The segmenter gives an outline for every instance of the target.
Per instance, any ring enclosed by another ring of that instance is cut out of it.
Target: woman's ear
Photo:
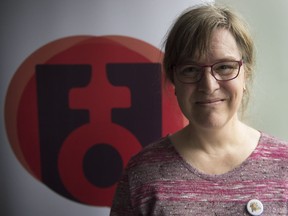
[[[243,90],[245,93],[246,89],[246,83],[248,82],[247,77],[247,75],[244,70],[244,83]]]

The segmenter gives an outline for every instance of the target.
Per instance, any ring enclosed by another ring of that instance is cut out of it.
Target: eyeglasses
[[[175,71],[177,79],[181,82],[185,84],[190,84],[199,82],[202,78],[206,67],[210,67],[212,76],[218,81],[227,81],[235,79],[239,74],[241,66],[243,65],[243,60],[239,60],[241,61],[228,61],[218,62],[211,65],[202,65],[192,64],[175,67]]]

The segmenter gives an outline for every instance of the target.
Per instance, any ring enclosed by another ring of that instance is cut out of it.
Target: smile
[[[224,99],[211,99],[207,100],[204,100],[196,101],[195,104],[202,105],[212,105],[220,103],[226,100]]]

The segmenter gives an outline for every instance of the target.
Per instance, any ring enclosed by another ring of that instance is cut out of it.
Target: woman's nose
[[[211,68],[212,67],[206,67],[203,71],[202,77],[198,84],[199,86],[199,91],[201,91],[207,94],[211,94],[218,89],[219,89],[220,86],[219,83],[213,75]]]

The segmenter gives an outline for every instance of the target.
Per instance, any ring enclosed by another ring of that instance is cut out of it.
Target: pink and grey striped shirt
[[[246,206],[249,200],[256,199],[262,202],[264,209],[263,216],[288,215],[287,203],[288,197],[288,143],[279,140],[264,133],[262,133],[257,147],[251,155],[238,167],[224,174],[218,175],[209,175],[200,172],[189,164],[185,162],[175,149],[167,136],[161,140],[146,147],[139,153],[131,159],[127,167],[123,176],[118,185],[110,215],[112,216],[147,215],[177,215],[222,216],[251,215],[246,211]]]

